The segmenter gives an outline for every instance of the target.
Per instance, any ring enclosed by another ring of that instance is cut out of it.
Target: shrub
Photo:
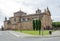
[[[53,21],[52,26],[56,27],[60,27],[60,22],[54,22]]]

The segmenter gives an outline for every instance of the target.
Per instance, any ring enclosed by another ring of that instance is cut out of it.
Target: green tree
[[[36,21],[36,30],[38,30],[38,20],[34,20]]]
[[[35,24],[36,24],[34,19],[33,21],[33,30],[35,30],[36,29]]]
[[[33,30],[40,30],[41,28],[41,21],[39,20],[33,20]]]
[[[39,20],[38,25],[40,31],[41,29],[41,20]]]
[[[53,21],[52,26],[56,27],[60,27],[60,22],[54,22]]]

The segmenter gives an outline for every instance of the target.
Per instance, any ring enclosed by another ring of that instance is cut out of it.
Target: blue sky
[[[40,9],[43,11],[43,10],[47,8],[47,6],[48,6],[52,16],[53,21],[60,21],[59,17],[60,19],[60,0],[0,0],[0,28],[2,24],[3,25],[4,18],[5,16],[8,17],[8,18],[13,16],[13,13],[21,9],[23,11],[27,13],[27,14],[31,14],[35,12],[35,10],[39,8]]]

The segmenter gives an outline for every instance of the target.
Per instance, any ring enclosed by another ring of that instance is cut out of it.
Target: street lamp
[[[41,24],[41,34],[43,37],[43,30],[42,21]],[[40,15],[39,16],[40,18]],[[42,17],[43,17],[43,16],[42,15]],[[42,19],[41,18],[41,20],[42,20]]]
[[[39,36],[41,34],[40,30],[41,32],[41,25],[40,14],[39,15],[39,26],[40,24],[39,29]]]

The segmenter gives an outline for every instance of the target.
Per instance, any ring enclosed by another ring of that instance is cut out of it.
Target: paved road
[[[51,34],[54,36],[60,36],[60,30],[58,30],[54,32]]]
[[[60,37],[53,37],[43,38],[45,37],[41,38],[35,37],[37,38],[31,37],[17,37],[9,32],[10,31],[0,31],[0,41],[60,41]]]

